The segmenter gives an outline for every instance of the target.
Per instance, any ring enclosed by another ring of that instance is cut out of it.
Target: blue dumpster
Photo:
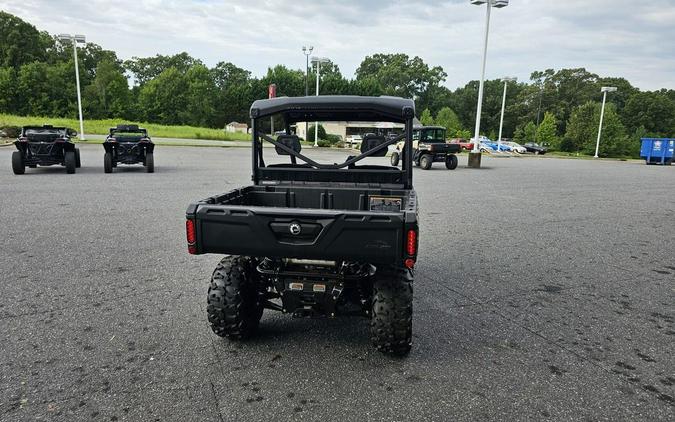
[[[655,164],[670,165],[673,160],[675,145],[675,139],[671,138],[641,138],[641,149],[640,154],[641,158],[645,159],[647,164]]]

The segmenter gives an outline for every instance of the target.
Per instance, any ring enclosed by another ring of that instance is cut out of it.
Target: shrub
[[[326,134],[326,135],[325,139],[332,145],[336,144],[342,141],[342,137],[338,135],[330,134]]]
[[[4,133],[6,137],[11,138],[16,138],[20,135],[21,131],[21,127],[15,126],[3,126],[5,127],[0,127],[0,132]]]
[[[314,133],[315,129],[315,125],[312,125],[308,128],[307,133],[307,139],[311,142],[313,142],[315,138],[315,134]],[[319,125],[318,134],[318,138],[321,139],[326,139],[326,133],[325,128],[321,125]]]
[[[323,139],[319,139],[317,142],[318,146],[321,147],[331,147],[332,145],[330,141]]]

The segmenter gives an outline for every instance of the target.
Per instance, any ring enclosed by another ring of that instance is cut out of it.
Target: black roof
[[[144,132],[147,130],[143,128],[139,128],[139,126],[134,124],[119,124],[115,127],[110,128],[110,131],[113,132],[117,131],[120,132]]]
[[[61,130],[68,129],[67,127],[59,126],[55,126],[46,124],[44,125],[31,125],[23,126],[22,129],[48,129]]]
[[[256,101],[251,105],[250,114],[252,118],[259,118],[279,114],[284,116],[286,123],[292,123],[302,121],[381,121],[404,123],[409,118],[413,118],[415,106],[413,100],[396,97],[383,96],[377,97],[355,96],[342,95],[334,96],[281,97]]]
[[[442,126],[432,125],[430,126],[418,126],[414,127],[415,130],[434,129],[439,129],[446,130],[446,128]]]

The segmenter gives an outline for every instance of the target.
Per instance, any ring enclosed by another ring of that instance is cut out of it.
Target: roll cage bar
[[[394,97],[326,96],[318,97],[285,97],[267,100],[257,100],[251,108],[253,146],[252,151],[252,179],[254,184],[287,182],[310,183],[345,183],[390,185],[406,189],[412,189],[412,140],[414,109],[414,103],[410,100]],[[291,123],[302,121],[372,121],[403,123],[405,127],[405,133],[378,145],[355,156],[350,156],[343,163],[323,164],[317,162],[260,131],[260,119],[280,114],[284,118],[286,135],[291,135]],[[379,153],[402,140],[405,140],[401,168],[386,166],[354,166],[357,162]],[[263,157],[262,140],[270,143],[291,157],[291,164],[283,167],[266,166]],[[296,159],[302,160],[305,164],[296,164]]]
[[[357,156],[350,157],[344,162],[340,164],[322,164],[317,162],[290,148],[285,145],[278,142],[271,137],[259,131],[258,136],[269,142],[283,150],[292,156],[300,159],[314,168],[319,169],[341,169],[350,166],[363,159],[375,154],[380,151],[387,148],[388,146],[396,143],[405,138],[405,134],[400,135],[388,141]]]

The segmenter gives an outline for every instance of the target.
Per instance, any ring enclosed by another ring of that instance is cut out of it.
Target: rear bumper
[[[200,203],[189,206],[186,217],[195,221],[196,254],[212,253],[285,258],[298,258],[392,264],[402,263],[405,258],[404,249],[407,230],[417,229],[416,213],[407,211],[394,213],[309,209],[299,209],[213,205]],[[300,226],[300,234],[292,234],[291,225]]]
[[[47,166],[56,165],[64,165],[64,157],[44,156],[37,156],[25,157],[24,155],[24,164],[28,166],[33,165]]]

